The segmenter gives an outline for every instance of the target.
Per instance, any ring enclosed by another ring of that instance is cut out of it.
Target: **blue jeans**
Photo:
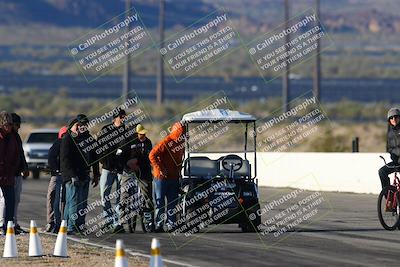
[[[112,187],[115,181],[116,185],[116,191],[120,192],[121,182],[121,174],[117,174],[116,172],[111,172],[103,168],[100,179],[100,194],[103,207],[103,213],[106,220],[114,225],[118,225],[120,216],[120,193],[111,195]],[[115,213],[111,203],[111,199],[115,199]]]
[[[5,209],[4,216],[3,229],[6,230],[8,222],[9,221],[13,221],[14,217],[15,199],[15,190],[14,186],[1,186],[2,193],[3,193]]]
[[[178,200],[179,186],[179,179],[173,180],[166,180],[154,179],[154,185],[156,205],[155,216],[156,227],[159,228],[164,224],[165,212],[165,197],[167,200],[167,223],[171,225],[175,224],[176,218],[176,213],[172,212],[176,205]]]
[[[61,197],[62,177],[60,175],[56,175],[51,177],[50,180],[48,187],[47,198],[47,223],[49,224],[53,224],[57,226],[61,225],[61,209],[60,205]]]
[[[84,180],[78,185],[74,185],[71,180],[65,184],[66,192],[66,203],[64,213],[64,217],[67,222],[67,231],[77,231],[82,230],[81,228],[85,223],[85,217],[86,215],[85,210],[87,207],[87,202],[89,187],[89,179]]]

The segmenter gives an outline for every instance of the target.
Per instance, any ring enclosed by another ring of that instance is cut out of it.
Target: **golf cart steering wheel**
[[[229,171],[231,170],[231,166],[233,167],[232,169],[233,171],[237,171],[241,168],[243,164],[243,160],[240,156],[233,154],[229,154],[222,159],[222,165],[225,170]]]

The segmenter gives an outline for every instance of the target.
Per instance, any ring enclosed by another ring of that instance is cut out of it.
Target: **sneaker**
[[[19,224],[18,223],[15,227],[15,228],[16,235],[18,231],[18,234],[24,233],[28,233],[28,232],[21,228]]]
[[[55,225],[53,228],[52,233],[58,233],[59,231],[60,225]]]
[[[49,232],[47,233],[52,232],[53,232],[55,227],[54,228],[54,224],[48,223],[45,227],[45,232]]]
[[[116,233],[125,233],[125,230],[122,225],[117,225],[113,230],[114,235]]]
[[[164,232],[164,227],[163,226],[159,226],[159,225],[155,227],[154,232],[157,233],[164,233],[165,231]]]
[[[67,233],[67,235],[76,235],[76,232],[73,230],[68,230]]]

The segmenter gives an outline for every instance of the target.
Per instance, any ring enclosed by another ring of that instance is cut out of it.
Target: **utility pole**
[[[290,72],[290,68],[288,60],[290,56],[288,56],[283,60],[286,60],[286,63],[285,70],[282,77],[282,103],[283,111],[286,112],[289,110],[289,98],[290,82],[289,78]],[[289,0],[284,0],[284,11],[285,29],[289,28],[288,27],[289,13]],[[290,41],[290,36],[288,33],[285,37],[285,50],[286,54],[289,51],[288,44]]]
[[[320,95],[321,75],[321,71],[320,50],[320,39],[317,39],[317,43],[315,60],[315,64],[313,74],[313,94],[315,98],[316,96],[317,101],[320,101]],[[316,0],[315,4],[316,8],[315,7],[316,13],[316,25],[321,26],[319,25],[320,19],[320,0]]]
[[[126,102],[128,97],[128,93],[131,88],[130,79],[130,55],[131,54],[127,53],[126,58],[127,56],[124,68],[123,77],[122,97],[122,102],[124,103]],[[126,0],[126,6],[125,4],[126,14],[126,18],[127,18],[132,15],[131,14],[131,0]],[[131,25],[130,22],[126,28],[126,32],[129,32],[131,29]],[[124,48],[128,50],[129,47]]]
[[[156,97],[156,101],[157,105],[159,105],[163,104],[164,100],[164,57],[160,52],[159,54],[158,64],[157,75],[157,82]],[[164,47],[164,33],[165,27],[164,23],[165,19],[165,0],[160,0],[159,13],[159,29],[160,49]]]

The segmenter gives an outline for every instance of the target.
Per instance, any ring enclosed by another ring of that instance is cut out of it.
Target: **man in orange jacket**
[[[162,232],[163,230],[165,206],[165,198],[167,198],[167,224],[170,229],[174,227],[176,216],[173,211],[177,203],[179,190],[179,179],[181,176],[181,172],[184,154],[184,134],[185,130],[181,123],[177,122],[173,126],[170,134],[167,136],[151,150],[149,157],[153,170],[156,203],[155,220],[156,225],[155,230],[157,232]]]

